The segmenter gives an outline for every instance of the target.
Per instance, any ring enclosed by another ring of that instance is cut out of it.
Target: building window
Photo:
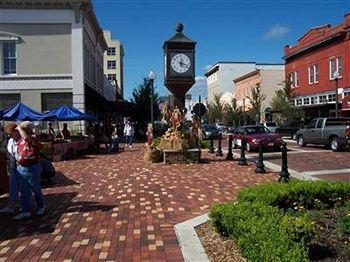
[[[323,95],[319,96],[319,103],[326,103],[327,101],[327,95]]]
[[[108,61],[107,64],[108,69],[116,69],[116,61]]]
[[[109,47],[107,51],[107,55],[111,56],[116,54],[116,50],[115,47]]]
[[[108,74],[108,81],[116,81],[116,74]]]
[[[345,93],[344,91],[344,97],[350,96],[350,91],[346,91]]]
[[[303,104],[305,105],[309,105],[310,103],[310,99],[308,96],[307,98],[303,98]]]
[[[329,94],[328,97],[328,102],[335,102],[336,100],[336,95],[334,94]]]
[[[51,109],[57,108],[63,105],[70,106],[74,105],[73,104],[73,97],[72,93],[43,93],[41,94],[41,98],[42,110],[43,112],[53,110]]]
[[[297,106],[298,106],[302,105],[302,99],[297,99]]]
[[[313,104],[317,104],[317,97],[311,97],[310,99],[310,103]]]
[[[309,84],[319,83],[318,82],[318,65],[313,65],[308,67],[308,76]]]
[[[6,74],[16,74],[17,72],[16,59],[17,61],[16,47],[16,43],[14,42],[3,42],[3,73]]]
[[[292,88],[297,87],[299,86],[298,81],[298,73],[297,71],[295,71],[293,72],[289,73],[291,86]]]
[[[343,69],[343,62],[342,57],[336,57],[338,58],[333,58],[329,60],[329,72],[330,76],[329,76],[332,81],[334,78],[334,73],[338,70],[340,77],[342,77]]]
[[[21,95],[19,94],[1,94],[0,97],[0,110],[4,110],[9,108],[15,105],[20,102],[21,102]]]

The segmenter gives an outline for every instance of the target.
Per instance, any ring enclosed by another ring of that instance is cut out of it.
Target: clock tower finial
[[[184,28],[184,25],[181,23],[177,23],[176,26],[175,31],[180,34],[181,34]]]

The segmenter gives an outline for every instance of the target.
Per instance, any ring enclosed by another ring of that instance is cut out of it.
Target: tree
[[[208,122],[211,123],[218,122],[222,122],[223,116],[223,110],[224,108],[220,101],[221,94],[214,94],[214,98],[213,101],[207,104],[207,111],[205,116]]]
[[[132,118],[137,122],[137,126],[139,129],[146,130],[147,123],[151,123],[151,81],[147,78],[143,78],[143,82],[136,88],[133,89],[131,102],[133,102],[133,114]],[[154,109],[154,119],[158,119],[160,115],[160,110],[158,106],[159,102],[159,96],[157,92],[154,92],[154,101],[153,105]]]
[[[240,116],[242,113],[242,108],[237,105],[237,100],[234,98],[233,97],[230,104],[225,104],[223,109],[224,113],[223,115],[224,121],[225,124],[227,125],[238,124],[240,117]]]
[[[288,121],[300,122],[303,116],[303,113],[301,109],[293,104],[293,100],[296,95],[296,94],[292,92],[291,85],[289,82],[285,82],[284,88],[276,91],[271,101],[271,105],[272,109],[278,117],[279,118],[275,120],[280,124],[282,124]]]
[[[254,119],[257,125],[260,121],[261,117],[261,106],[266,97],[262,92],[261,87],[259,82],[256,86],[252,87],[250,96],[248,96],[249,101],[251,106],[251,111],[250,109],[249,113],[252,119]]]

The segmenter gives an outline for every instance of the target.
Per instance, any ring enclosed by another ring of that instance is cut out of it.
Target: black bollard
[[[216,152],[216,156],[223,156],[222,149],[222,135],[223,134],[219,133],[218,142],[218,147]]]
[[[211,153],[214,153],[214,151],[213,138],[211,135],[210,140],[210,144],[209,151],[207,152]]]
[[[282,165],[280,174],[279,174],[280,176],[278,180],[280,182],[288,182],[290,178],[290,175],[288,171],[287,153],[287,144],[285,143],[283,143],[282,148]]]
[[[232,136],[233,135],[229,135],[228,151],[226,158],[226,160],[230,160],[230,161],[234,160],[232,150],[232,139],[233,141]]]
[[[238,165],[242,166],[246,166],[247,164],[246,158],[245,155],[245,151],[246,143],[245,139],[242,138],[241,142],[241,146],[240,157],[238,161]]]
[[[259,154],[257,163],[255,171],[255,173],[266,173],[265,166],[263,162],[263,147],[261,141],[259,143]]]

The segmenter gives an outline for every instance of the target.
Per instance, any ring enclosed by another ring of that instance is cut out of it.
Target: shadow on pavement
[[[72,185],[76,185],[80,184],[71,179],[67,177],[62,173],[60,172],[56,172],[54,177],[52,178],[52,182],[48,184],[48,183],[42,185],[43,188],[48,188],[63,187]]]
[[[34,236],[53,232],[61,217],[64,213],[75,212],[80,212],[78,213],[98,211],[106,212],[114,208],[116,206],[104,205],[100,205],[96,202],[72,201],[77,195],[77,193],[58,193],[56,194],[49,194],[45,195],[45,200],[47,204],[47,210],[45,215],[41,217],[35,216],[35,210],[33,210],[31,219],[17,221],[13,219],[13,215],[2,215],[0,225],[0,242],[3,241],[28,236]],[[7,204],[7,199],[1,199],[0,203],[1,207]],[[79,214],[72,214],[72,222],[74,221],[74,217]],[[80,216],[77,220],[81,219]]]

